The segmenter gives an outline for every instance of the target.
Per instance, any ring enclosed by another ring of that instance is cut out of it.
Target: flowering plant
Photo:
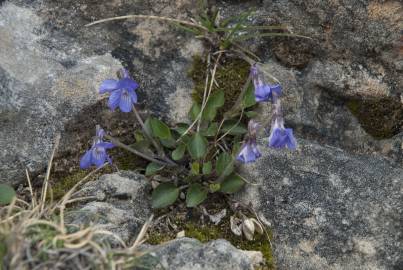
[[[136,18],[155,19],[174,23],[182,28],[211,43],[217,51],[210,51],[207,55],[208,62],[215,58],[215,63],[206,73],[205,87],[202,102],[195,101],[189,113],[189,122],[170,127],[161,120],[151,116],[144,121],[135,108],[138,101],[136,91],[139,86],[131,77],[128,71],[123,69],[118,72],[118,79],[108,79],[102,82],[99,89],[99,94],[109,94],[108,106],[113,111],[118,108],[125,113],[133,112],[142,129],[141,134],[135,139],[149,146],[149,151],[143,151],[124,144],[98,127],[92,146],[81,159],[80,165],[84,170],[92,165],[99,167],[105,162],[112,163],[106,151],[115,146],[123,148],[149,161],[145,171],[146,176],[152,177],[157,174],[170,174],[172,180],[155,184],[152,196],[152,204],[154,208],[166,207],[176,202],[182,190],[186,193],[186,207],[195,207],[204,201],[210,193],[220,192],[229,194],[239,191],[248,181],[235,171],[238,165],[254,162],[262,155],[258,148],[257,139],[259,129],[266,126],[252,119],[253,109],[257,103],[268,102],[272,103],[273,113],[271,128],[267,141],[267,147],[279,149],[287,148],[292,150],[296,148],[296,142],[291,128],[285,128],[281,107],[282,87],[276,78],[264,72],[260,66],[258,57],[237,43],[241,41],[258,36],[294,36],[283,27],[269,26],[254,27],[247,23],[249,12],[233,18],[221,20],[218,12],[202,13],[199,19],[199,23],[161,17],[141,15],[134,15],[105,19],[91,24],[118,19]],[[242,89],[232,89],[240,93],[230,109],[222,113],[225,102],[225,93],[221,90],[212,91],[216,72],[223,57],[235,57],[246,60],[250,65],[250,73]],[[273,30],[273,28],[281,32],[248,34],[248,31]]]

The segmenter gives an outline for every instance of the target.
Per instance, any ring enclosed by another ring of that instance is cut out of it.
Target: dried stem
[[[84,26],[86,26],[86,27],[102,23],[116,20],[137,19],[150,19],[164,21],[182,24],[201,29],[201,30],[208,31],[208,29],[207,28],[196,23],[191,22],[182,20],[165,17],[160,16],[146,15],[128,15],[124,16],[121,16],[108,18],[95,21]]]

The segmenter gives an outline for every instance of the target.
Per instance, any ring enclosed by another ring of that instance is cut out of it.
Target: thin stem
[[[220,53],[216,61],[214,68],[210,85],[210,88],[204,106],[202,106],[201,110],[194,121],[192,123],[188,128],[177,140],[177,142],[181,140],[181,138],[187,134],[200,119],[201,122],[201,118],[205,105],[206,104],[207,104],[208,99],[210,95],[212,89],[212,85],[215,74],[215,71],[217,67],[218,63],[219,60],[222,54]]]
[[[152,157],[146,154],[132,148],[122,143],[118,140],[108,135],[104,135],[105,138],[109,140],[115,145],[124,149],[134,154],[152,162],[163,165],[171,166],[174,164],[167,163],[169,162],[159,160]]]
[[[259,34],[255,34],[247,35],[243,35],[233,39],[233,41],[242,41],[253,38],[258,37],[274,37],[278,36],[289,37],[296,37],[308,39],[313,39],[311,38],[306,36],[289,33],[263,33]]]
[[[165,17],[149,15],[128,15],[124,16],[120,16],[103,19],[87,24],[86,27],[105,22],[117,20],[136,19],[149,19],[160,20],[164,21],[173,22],[190,26],[198,28],[208,32],[209,30],[205,27],[195,23],[187,21],[176,19]]]
[[[158,152],[159,155],[163,157],[165,157],[165,153],[164,152],[160,146],[148,132],[142,119],[135,107],[133,104],[132,109],[133,107],[133,111],[137,120],[141,126],[146,136],[151,142],[154,146]]]

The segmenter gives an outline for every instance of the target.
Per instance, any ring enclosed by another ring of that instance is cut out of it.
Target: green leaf
[[[218,130],[218,123],[214,122],[209,125],[209,127],[205,130],[201,131],[204,136],[211,137],[215,136]]]
[[[168,139],[160,139],[161,144],[165,147],[167,148],[174,149],[176,146],[176,140],[172,138]]]
[[[6,205],[11,203],[16,194],[15,190],[11,186],[4,184],[0,184],[0,205]]]
[[[148,117],[145,122],[144,124],[146,133],[150,136],[152,137],[153,135],[151,124],[151,117]]]
[[[216,163],[216,171],[218,175],[222,175],[226,176],[232,173],[234,166],[233,157],[228,153],[224,152],[219,155],[219,156]]]
[[[245,184],[244,180],[238,175],[238,174],[234,173],[229,176],[221,183],[221,187],[220,190],[221,192],[231,194],[236,192],[240,190]]]
[[[193,162],[191,165],[191,173],[194,175],[199,175],[200,169],[200,164],[197,162]]]
[[[201,110],[201,106],[197,103],[194,103],[191,108],[189,114],[190,119],[193,121],[195,121]]]
[[[153,134],[157,137],[161,139],[171,139],[172,137],[171,132],[168,126],[157,118],[151,118],[150,123],[152,131]]]
[[[211,95],[210,96],[204,109],[202,115],[202,119],[205,120],[209,121],[213,121],[217,113],[217,109],[222,106],[223,106],[225,101],[224,97],[224,93],[221,89],[215,93]]]
[[[191,138],[187,145],[188,146],[188,150],[193,159],[200,159],[204,157],[206,155],[207,151],[208,142],[206,138],[204,137],[199,133],[195,133]]]
[[[159,185],[158,185],[156,189],[153,190],[152,195],[152,208],[163,208],[168,206],[174,203],[177,199],[179,195],[179,190],[176,186],[171,183],[163,183]]]
[[[252,106],[256,104],[256,100],[253,87],[250,85],[247,89],[243,98],[242,103],[243,108],[247,108]]]
[[[209,161],[203,164],[202,173],[205,175],[210,174],[212,170],[212,165],[211,161]]]
[[[253,111],[248,111],[244,113],[248,118],[252,118],[257,116],[259,114],[257,112]]]
[[[179,135],[183,135],[186,131],[188,129],[189,125],[185,123],[179,123],[174,129]]]
[[[212,94],[211,94],[208,100],[207,104],[209,103],[216,108],[218,108],[224,105],[225,101],[224,91],[223,90],[219,90]]]
[[[199,184],[197,183],[195,183],[190,185],[187,191],[186,202],[187,207],[194,207],[198,205],[204,201],[207,197],[208,191]]]
[[[242,135],[246,133],[247,133],[247,129],[245,125],[241,123],[237,123],[237,121],[235,120],[227,120],[229,121],[225,121],[221,129],[221,133],[227,133],[231,135]]]
[[[173,160],[177,161],[178,160],[182,159],[184,155],[186,149],[186,145],[181,143],[172,153],[171,155]]]
[[[146,176],[150,176],[154,174],[158,171],[162,169],[164,166],[160,164],[152,162],[147,165],[145,174]]]
[[[140,130],[136,130],[134,133],[135,141],[137,142],[144,141],[145,139],[143,134]]]
[[[214,193],[215,192],[219,191],[221,187],[221,184],[219,183],[211,183],[209,186],[210,192]]]

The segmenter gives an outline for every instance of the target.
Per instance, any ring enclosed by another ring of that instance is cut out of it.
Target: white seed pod
[[[244,219],[242,225],[242,230],[245,237],[249,240],[253,240],[254,230],[255,232],[255,226],[253,222],[249,219]]]
[[[241,236],[242,234],[241,226],[240,221],[239,219],[233,216],[231,216],[230,219],[230,228],[233,233],[238,236]]]
[[[250,218],[250,220],[254,223],[255,227],[255,231],[260,234],[263,234],[264,232],[262,224],[257,220],[253,218]]]

